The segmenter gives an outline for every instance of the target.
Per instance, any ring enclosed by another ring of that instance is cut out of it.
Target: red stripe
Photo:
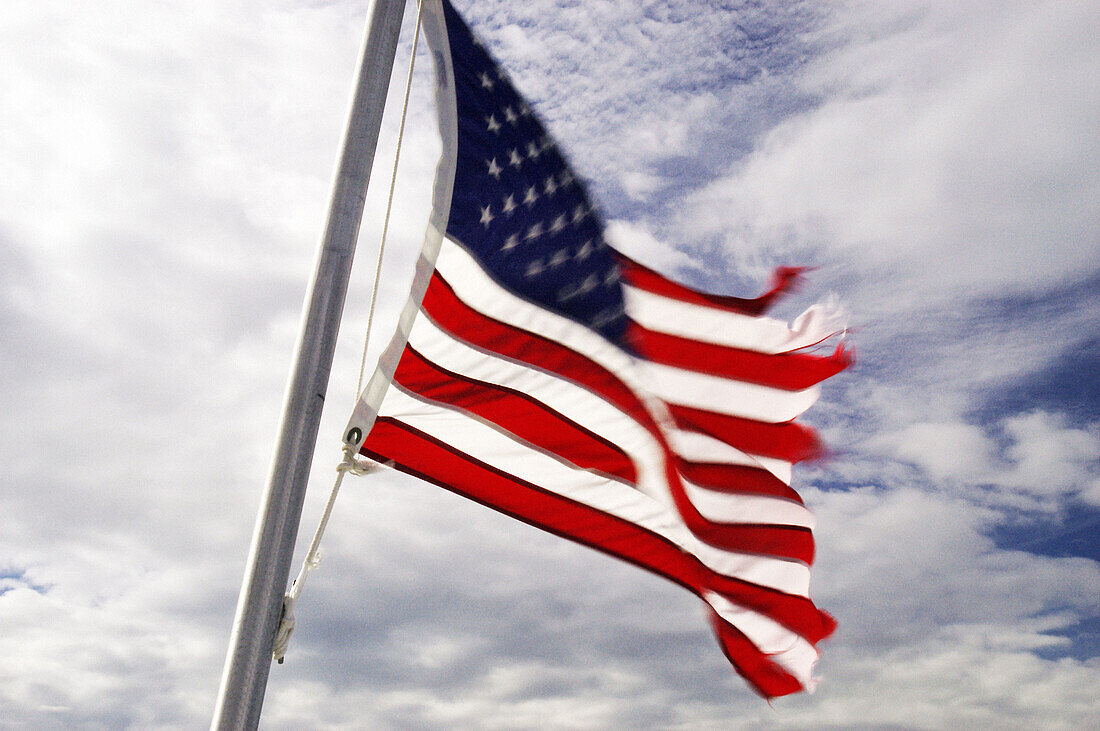
[[[679,584],[701,597],[705,591],[717,591],[734,601],[743,596],[744,606],[772,617],[776,621],[801,635],[800,627],[810,630],[807,640],[813,644],[828,634],[822,625],[824,615],[809,601],[716,574],[670,541],[635,524],[571,500],[490,466],[392,417],[379,417],[359,453],[383,463],[391,460],[395,468],[459,494],[519,520],[642,567]],[[719,637],[724,651],[736,669],[762,694],[772,696],[781,694],[765,655],[734,630],[740,641],[729,639],[730,626],[720,619]]]
[[[681,429],[708,435],[748,454],[774,458],[793,463],[804,460],[819,457],[823,450],[821,443],[813,429],[793,422],[775,424],[762,422],[675,404],[666,404],[677,426]]]
[[[796,560],[811,566],[814,559],[814,543],[811,530],[805,527],[784,525],[712,523],[691,528],[698,537],[708,543],[731,551],[779,557]]]
[[[729,551],[795,560],[809,565],[813,564],[815,548],[811,529],[800,526],[761,524],[716,523],[702,519],[689,527],[698,538],[709,544]]]
[[[592,547],[648,569],[695,591],[703,584],[704,569],[699,562],[670,541],[635,524],[608,514],[521,479],[492,466],[392,417],[380,416],[360,450],[363,455],[382,462],[392,460],[397,468],[483,504],[493,509],[558,535]]]
[[[762,696],[770,698],[791,694],[805,690],[799,680],[756,648],[743,634],[711,610],[711,622],[723,652],[734,665],[738,673]],[[733,658],[738,658],[740,662],[735,662]]]
[[[697,485],[721,492],[772,496],[779,497],[803,504],[798,493],[765,469],[743,465],[735,465],[720,463],[701,463],[677,459],[676,468],[684,478]]]
[[[681,518],[690,531],[702,541],[712,546],[730,551],[773,556],[801,561],[808,565],[812,564],[814,556],[814,545],[811,530],[795,526],[773,525],[749,526],[741,524],[711,521],[701,514],[687,495],[678,471],[676,456],[666,450],[665,461],[665,475],[672,499]]]
[[[565,458],[580,468],[595,470],[635,485],[637,476],[633,462],[623,450],[529,395],[495,384],[486,383],[449,371],[427,360],[411,346],[407,344],[394,375],[394,381],[409,390],[431,400],[455,406],[495,424],[530,444]]]
[[[745,315],[756,316],[762,315],[784,293],[793,289],[806,268],[800,267],[779,267],[772,273],[771,290],[758,297],[749,299],[705,293],[682,285],[672,281],[655,271],[621,254],[616,252],[624,281],[634,287],[679,301],[706,306]]]
[[[591,390],[622,410],[652,434],[664,452],[666,481],[677,510],[685,525],[701,540],[715,547],[736,551],[745,551],[746,538],[739,525],[710,521],[697,510],[688,497],[674,467],[674,456],[659,426],[635,393],[613,373],[589,358],[548,338],[520,329],[484,315],[463,302],[436,271],[429,283],[422,305],[423,311],[442,329],[470,344],[564,377]],[[762,545],[751,552],[764,553],[763,546],[776,556],[809,562],[813,555],[803,536],[777,526]],[[766,529],[757,532],[762,539]]]
[[[630,321],[626,335],[635,351],[647,360],[691,371],[784,390],[804,390],[838,373],[850,364],[850,355],[839,346],[830,356],[820,356],[807,353],[795,352],[773,354],[713,344],[650,330]]]
[[[814,645],[833,633],[837,625],[831,616],[817,608],[811,600],[805,597],[788,594],[747,582],[718,575],[712,573],[709,579],[709,588],[733,602],[766,616],[793,631]]]
[[[659,439],[663,439],[657,426],[642,403],[627,385],[607,369],[575,351],[548,338],[503,323],[472,308],[459,298],[448,283],[436,272],[431,278],[422,302],[422,309],[437,326],[459,339],[476,347],[566,378],[604,398],[649,430]]]

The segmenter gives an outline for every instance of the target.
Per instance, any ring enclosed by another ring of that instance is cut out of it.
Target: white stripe
[[[677,544],[682,546],[691,543],[690,534],[676,516],[658,501],[652,499],[632,487],[587,471],[578,470],[524,443],[520,443],[494,428],[460,411],[447,408],[411,396],[395,385],[387,394],[380,410],[380,415],[394,416],[406,423],[429,434],[452,447],[511,475],[595,508],[643,526],[673,540]]]
[[[522,330],[540,335],[575,351],[603,367],[622,380],[646,408],[663,432],[675,427],[663,402],[650,393],[643,380],[636,360],[620,348],[589,328],[525,300],[510,293],[489,277],[473,257],[450,238],[444,237],[435,268],[466,305],[487,316]]]
[[[659,398],[652,396],[646,377],[657,364],[639,363],[617,347],[587,328],[509,293],[489,277],[468,253],[448,238],[444,238],[437,263],[437,269],[467,305],[486,315],[519,328],[542,335],[573,349],[605,367],[623,380],[643,401],[667,435],[675,433],[676,429]],[[689,459],[763,466],[786,483],[790,482],[790,463],[764,457],[749,458],[720,441],[693,434],[684,448],[673,445],[676,452]],[[719,395],[705,393],[688,400],[670,396],[667,401],[712,410],[721,407],[724,413],[733,413]],[[690,383],[695,389],[714,382],[722,386],[733,383],[725,379],[715,378],[669,368],[686,379],[701,379]],[[799,400],[808,402],[798,413],[805,409],[817,398],[817,386],[798,392],[786,392],[794,406],[800,406]],[[721,447],[695,451],[690,443],[697,441],[695,437],[708,440]],[[775,390],[758,387],[766,391]]]
[[[666,436],[673,451],[683,459],[695,462],[708,462],[755,467],[765,469],[788,486],[791,480],[792,464],[784,460],[745,453],[715,438],[701,433],[682,430],[673,428],[666,430]]]
[[[653,362],[639,363],[650,391],[666,402],[715,411],[739,417],[770,423],[779,423],[792,420],[807,410],[818,399],[820,388],[816,385],[797,391],[783,390],[695,372]]]
[[[766,353],[782,353],[813,345],[844,329],[844,312],[838,308],[816,304],[804,312],[791,327],[779,320],[768,317],[756,317],[680,301],[624,284],[625,307],[630,317],[647,329],[705,342]]]
[[[671,505],[663,469],[663,460],[658,443],[646,429],[606,400],[566,379],[475,349],[455,339],[439,328],[425,315],[416,321],[408,342],[427,359],[447,370],[480,381],[498,385],[524,393],[602,437],[622,449],[634,462],[638,476],[638,488],[650,496]]]
[[[358,429],[363,438],[372,428],[377,408],[389,384],[404,347],[405,338],[411,327],[431,278],[441,242],[448,222],[457,164],[458,144],[458,122],[452,59],[449,51],[437,52],[450,47],[447,27],[441,2],[436,1],[423,4],[422,27],[425,38],[430,47],[437,50],[433,55],[436,66],[435,102],[442,148],[434,179],[432,208],[407,301],[402,311],[397,329],[380,357],[376,368],[359,398],[344,432],[345,437],[354,429]]]
[[[753,495],[719,492],[700,487],[686,480],[682,480],[690,500],[704,517],[711,521],[729,523],[748,523],[799,526],[812,529],[815,525],[814,514],[804,506],[796,502],[779,497],[763,495]]]
[[[809,568],[802,563],[763,556],[737,553],[714,548],[698,541],[683,524],[676,513],[638,490],[614,480],[571,467],[525,444],[519,443],[497,430],[461,412],[441,407],[413,398],[394,386],[386,393],[378,414],[393,416],[449,445],[505,472],[598,510],[636,524],[671,541],[696,557],[718,573],[788,593],[807,596],[809,584]]]
[[[796,633],[764,615],[734,604],[718,594],[707,592],[703,599],[713,607],[718,614],[744,634],[760,651],[769,655],[769,659],[778,664],[793,676],[811,693],[816,686],[816,680],[813,676],[813,669],[819,657],[818,651],[807,641]]]
[[[702,563],[720,574],[783,592],[809,598],[810,570],[808,566],[798,561],[767,558],[755,555],[733,553],[712,547],[696,540],[693,548],[689,549]]]
[[[436,265],[437,270],[467,305],[492,318],[516,327],[548,338],[582,354],[616,374],[640,393],[644,391],[632,357],[594,331],[571,320],[516,296],[505,290],[487,275],[476,261],[464,250],[448,238],[444,238]]]

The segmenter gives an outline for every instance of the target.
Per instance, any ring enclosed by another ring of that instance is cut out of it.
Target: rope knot
[[[369,460],[356,458],[350,447],[345,446],[344,453],[344,458],[337,466],[337,471],[341,473],[348,473],[358,476],[363,476],[376,470],[378,466],[375,462]]]
[[[281,665],[284,661],[284,657],[289,645],[290,637],[294,630],[296,623],[294,608],[296,604],[296,599],[288,595],[284,597],[280,624],[274,641],[272,653],[274,659]]]

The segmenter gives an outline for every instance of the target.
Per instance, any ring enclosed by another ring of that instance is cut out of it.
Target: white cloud
[[[1095,213],[1100,183],[1095,175],[1100,147],[1083,131],[1095,125],[1095,109],[1084,100],[1100,78],[1100,60],[1090,50],[1089,29],[1098,21],[1096,6],[1037,3],[900,4],[859,6],[836,31],[862,40],[844,44],[815,64],[805,78],[806,91],[822,100],[814,107],[783,122],[726,178],[699,194],[683,223],[705,236],[721,236],[730,246],[784,248],[792,238],[828,247],[865,273],[892,267],[906,301],[1002,293],[1005,287],[1042,287],[1076,277],[1096,263],[1100,238]]]
[[[1074,494],[1085,491],[1089,482],[1100,472],[1100,436],[1095,425],[1089,430],[1070,427],[1061,419],[1041,411],[1006,419],[1005,430],[1014,441],[1008,450],[1008,456],[1015,464],[1003,479],[1007,485],[1042,496],[1056,496],[1062,493]]]
[[[838,637],[828,643],[819,670],[826,679],[816,696],[779,701],[780,724],[798,725],[828,720],[840,724],[944,726],[969,721],[1013,726],[1050,725],[1071,727],[1096,714],[1087,691],[1100,675],[1095,663],[1037,657],[1034,651],[1068,647],[1068,641],[1058,633],[1095,613],[1095,597],[1100,589],[1100,568],[1087,559],[1057,559],[998,549],[986,533],[1000,521],[996,512],[961,499],[914,489],[865,489],[845,492],[808,492],[807,498],[818,516],[819,557],[814,580],[815,597],[841,622]],[[1037,682],[1043,692],[1029,690]]]
[[[916,464],[926,471],[934,480],[940,481],[946,478],[963,479],[988,475],[992,467],[994,445],[978,426],[955,423],[938,424],[926,423],[914,423],[897,432],[876,438],[867,445],[872,449],[881,449],[898,459]]]
[[[1094,506],[1100,506],[1100,478],[1096,478],[1089,483],[1082,492],[1080,496],[1083,501]]]
[[[1075,616],[1084,618],[1095,612],[1093,599],[1100,586],[1100,566],[1084,558],[1052,558],[999,549],[987,534],[1002,520],[999,512],[958,497],[931,493],[916,488],[866,489],[843,492],[809,493],[808,498],[818,516],[819,560],[814,582],[815,592],[826,606],[837,600],[836,613],[865,652],[943,627],[988,622],[1004,628],[1014,626],[1020,621],[1071,607]]]
[[[649,4],[604,0],[581,3],[540,0],[520,5],[461,2],[457,5],[515,77],[522,92],[532,98],[580,170],[607,199],[613,216],[632,192],[620,176],[643,176],[652,191],[684,186],[686,176],[695,179],[710,165],[728,161],[745,149],[759,130],[781,113],[791,95],[787,80],[790,67],[799,65],[808,53],[809,31],[824,13],[817,3],[744,4],[735,8],[704,6],[685,0]]]
[[[1095,424],[1085,428],[1072,427],[1059,415],[1037,411],[1008,417],[988,430],[976,425],[957,422],[915,423],[868,440],[866,449],[914,465],[922,471],[932,483],[960,495],[970,494],[975,502],[1021,510],[1057,513],[1072,507],[1074,498],[1090,503],[1091,486],[1100,471],[1100,438]],[[1004,434],[1005,445],[998,448],[997,439],[999,432]]]
[[[677,251],[655,237],[645,225],[622,220],[612,220],[607,223],[606,238],[611,245],[628,256],[662,271],[668,271],[691,266],[693,262],[690,257]]]
[[[1092,726],[1096,717],[1092,690],[1099,674],[1095,665],[1074,660],[1048,661],[1026,651],[998,647],[999,642],[987,643],[988,636],[970,629],[937,633],[872,657],[853,659],[847,673],[849,680],[842,688],[831,684],[822,687],[818,694],[829,694],[819,702],[778,703],[778,718],[758,714],[749,723],[769,721],[779,726],[791,728],[828,725],[837,727],[940,728],[972,724],[979,727],[1071,729]]]

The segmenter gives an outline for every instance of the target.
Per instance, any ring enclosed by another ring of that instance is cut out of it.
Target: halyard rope
[[[413,77],[413,72],[421,25],[422,0],[418,0],[416,22],[410,60],[394,157],[377,260],[374,283],[369,306],[367,323],[356,391],[356,398],[361,393],[363,377],[365,370],[367,352],[379,286],[383,257],[393,200],[398,165],[407,115],[407,111]]]
[[[320,543],[326,528],[344,477],[348,473],[361,476],[377,468],[377,464],[356,458],[352,446],[344,444],[344,458],[336,467],[337,475],[327,503],[300,570],[283,600],[282,615],[272,649],[273,658],[282,664],[296,620],[294,611],[309,572],[320,564]],[[416,22],[410,60],[384,217],[368,314],[361,360],[355,394],[357,399],[361,391],[371,330],[379,286],[385,246],[406,119],[421,26],[422,3],[418,0]]]

